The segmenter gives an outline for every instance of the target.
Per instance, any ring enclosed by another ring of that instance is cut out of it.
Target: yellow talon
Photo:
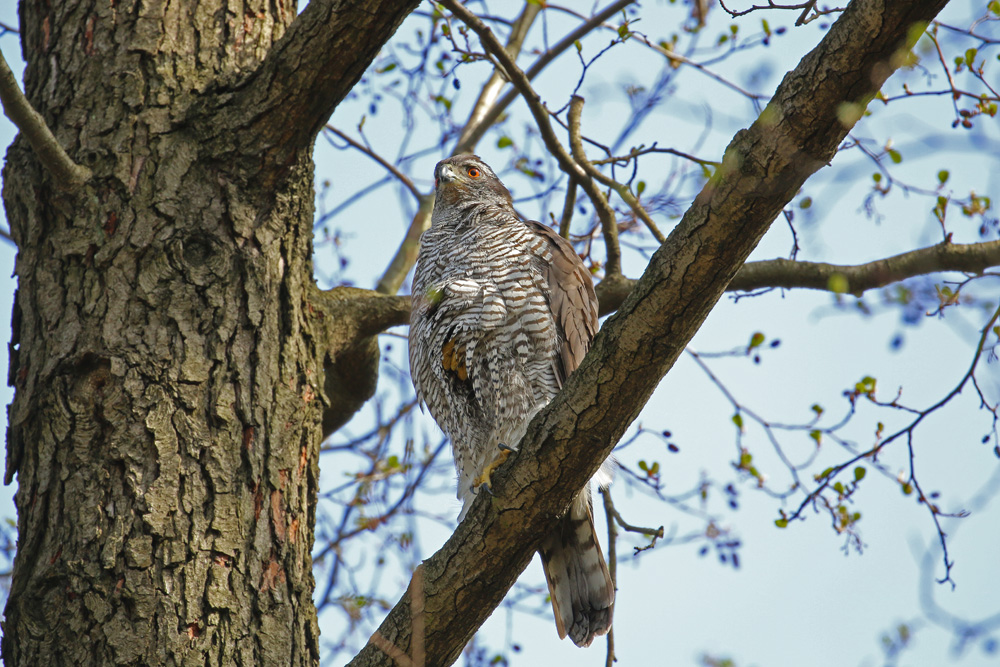
[[[484,486],[489,491],[491,488],[491,477],[493,472],[503,464],[514,450],[508,447],[501,445],[499,454],[491,463],[487,464],[480,475],[476,477],[473,483],[473,489],[479,489]]]

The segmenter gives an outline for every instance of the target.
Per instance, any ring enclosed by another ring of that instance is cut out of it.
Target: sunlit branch
[[[580,118],[584,101],[582,97],[574,95],[571,102],[569,114],[570,140],[574,158],[595,179],[614,190],[619,196],[643,222],[654,237],[660,243],[665,242],[665,237],[651,218],[645,209],[631,192],[628,187],[603,174],[590,163],[586,156],[579,136]],[[617,230],[616,228],[614,243],[617,251]]]
[[[565,238],[569,237],[570,226],[575,206],[576,199],[577,183],[571,176],[568,181],[563,210],[558,226],[559,234]]]
[[[549,64],[588,33],[592,31],[610,17],[636,1],[634,0],[618,0],[607,7],[603,9],[568,34],[554,46],[539,57],[524,73],[529,81],[533,79]],[[520,94],[520,90],[514,87],[493,104],[471,131],[461,133],[464,140],[458,141],[452,154],[472,152],[485,133],[497,120],[506,109]]]
[[[606,272],[610,274],[621,274],[621,253],[618,241],[618,230],[614,215],[609,203],[603,196],[592,203],[598,208],[598,216],[601,220],[606,249]],[[573,157],[577,164],[582,167],[589,177],[602,176],[597,169],[591,166],[587,158],[582,144],[580,123],[584,99],[574,94],[571,102],[568,115],[569,141]]]
[[[494,103],[507,82],[505,78],[500,71],[495,69],[488,81],[484,84],[459,137],[456,148],[468,146],[469,150],[464,150],[459,152],[468,152],[474,149],[474,144],[468,144],[469,138],[480,125],[490,126],[483,123],[484,117]],[[523,10],[514,23],[506,47],[507,52],[516,60],[528,31],[541,9],[541,3],[526,2]]]
[[[806,288],[859,295],[864,292],[920,275],[948,271],[979,273],[990,267],[1000,266],[1000,240],[970,244],[954,244],[946,241],[933,246],[858,265],[842,265],[777,259],[746,263],[730,284],[728,291],[749,291],[762,288]]]
[[[27,139],[39,160],[53,176],[55,185],[62,190],[76,190],[91,178],[92,174],[90,169],[74,162],[59,143],[41,115],[33,108],[19,87],[15,77],[2,54],[0,52],[0,98],[5,114]]]

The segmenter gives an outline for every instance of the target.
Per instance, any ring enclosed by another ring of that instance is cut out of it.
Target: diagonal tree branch
[[[854,0],[821,41],[782,82],[764,113],[749,129],[740,131],[728,147],[721,167],[699,195],[664,245],[655,253],[645,273],[617,313],[604,325],[587,357],[552,403],[533,420],[512,463],[505,464],[494,477],[493,496],[482,494],[445,546],[424,563],[426,637],[425,645],[427,664],[446,665],[456,660],[467,641],[499,603],[530,560],[537,545],[582,486],[592,476],[690,340],[777,215],[809,176],[831,160],[853,122],[842,123],[841,118],[860,118],[865,107],[921,33],[912,26],[930,21],[945,4],[944,0]],[[381,635],[405,651],[411,643],[410,601],[405,594],[378,629]],[[391,659],[370,643],[350,665],[390,665]]]
[[[39,160],[53,176],[56,186],[64,190],[76,190],[89,180],[92,174],[90,169],[74,162],[59,143],[47,125],[44,119],[31,105],[19,87],[15,76],[0,52],[0,98],[5,114],[24,135],[32,147]]]

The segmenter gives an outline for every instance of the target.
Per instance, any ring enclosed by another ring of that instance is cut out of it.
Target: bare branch
[[[334,109],[358,81],[381,47],[395,31],[404,18],[419,4],[419,0],[312,0],[270,51],[261,65],[237,85],[223,89],[219,94],[196,102],[188,120],[193,122],[204,116],[213,118],[212,126],[218,129],[211,141],[219,143],[212,148],[219,154],[236,153],[254,156],[253,165],[256,170],[264,163],[263,178],[274,181],[301,151],[311,151],[314,140]]]
[[[524,73],[528,81],[532,80],[550,63],[580,39],[601,25],[610,17],[637,0],[618,0],[597,13],[563,38],[554,46],[541,56]],[[458,142],[452,154],[472,152],[485,133],[520,93],[520,88],[514,87],[509,91],[495,104],[488,111],[471,131],[462,133],[463,140]]]
[[[334,134],[356,149],[367,155],[386,169],[411,192],[418,202],[422,202],[424,197],[415,186],[411,179],[404,174],[394,165],[376,153],[370,148],[352,138],[346,134],[329,124],[326,124],[325,129]]]
[[[434,192],[422,196],[414,189],[420,205],[400,246],[377,285],[376,290],[385,294],[396,294],[415,262],[419,253],[419,238],[429,228],[434,200]],[[481,127],[485,130],[495,119],[487,124],[484,120],[487,109],[492,105],[506,81],[498,70],[495,70],[482,89],[476,103],[462,132],[462,137],[467,137],[475,126]],[[505,50],[515,59],[519,53],[525,37],[541,6],[528,3],[514,24]],[[460,139],[452,154],[470,152],[475,146]]]
[[[611,274],[621,274],[621,252],[618,240],[618,230],[614,214],[607,199],[601,194],[601,198],[592,202],[598,209],[598,216],[601,222],[606,248],[606,273]],[[582,167],[589,177],[604,177],[598,170],[589,163],[582,144],[580,123],[584,101],[582,97],[574,95],[571,101],[568,117],[569,140],[573,157],[577,164]]]
[[[491,76],[483,87],[458,140],[453,155],[460,153],[469,152],[474,149],[474,143],[470,143],[470,138],[474,131],[482,127],[485,131],[494,121],[485,124],[484,118],[507,83],[506,79],[499,70],[495,69]],[[526,2],[523,10],[514,23],[506,45],[506,51],[515,61],[520,51],[525,37],[538,14],[541,9],[541,3]],[[459,150],[459,147],[467,147],[467,150]]]
[[[601,487],[600,491],[605,509],[608,535],[608,557],[607,564],[614,588],[617,590],[617,552],[616,548],[617,532],[614,518],[617,514],[608,487]],[[606,667],[612,667],[615,661],[614,640],[614,626],[607,633]]]
[[[565,238],[569,238],[569,231],[576,200],[577,182],[572,178],[570,178],[567,187],[563,210],[558,226],[559,234]]]
[[[859,295],[863,292],[916,276],[945,271],[979,273],[990,267],[1000,266],[1000,240],[971,244],[954,244],[946,241],[933,246],[858,265],[839,265],[778,259],[747,263],[729,285],[730,291],[749,291],[767,287],[815,289]]]
[[[660,243],[665,242],[665,237],[651,218],[648,213],[626,186],[605,175],[593,166],[587,159],[583,149],[582,143],[579,138],[579,121],[584,101],[582,97],[574,95],[570,104],[569,120],[571,143],[574,157],[581,166],[595,179],[614,190],[619,196],[643,222],[654,237]],[[617,229],[615,229],[614,246],[617,250]],[[575,130],[577,136],[574,142],[573,134]]]
[[[40,161],[51,174],[57,187],[69,191],[78,189],[92,177],[91,170],[74,162],[59,143],[47,125],[44,119],[31,105],[20,89],[14,75],[0,52],[0,96],[5,114],[18,128],[29,142]]]

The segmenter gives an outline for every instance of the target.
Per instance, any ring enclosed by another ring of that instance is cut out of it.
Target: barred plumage
[[[460,155],[440,162],[435,169],[436,199],[431,228],[423,234],[413,285],[413,310],[410,332],[410,368],[418,396],[452,442],[463,518],[474,498],[474,489],[502,458],[502,446],[516,447],[532,417],[549,402],[582,360],[597,329],[597,302],[591,278],[570,244],[542,224],[518,218],[509,193],[490,168],[476,156]],[[539,547],[560,638],[569,635],[576,645],[586,646],[610,628],[615,590],[596,539],[589,485],[579,492],[556,531]]]

